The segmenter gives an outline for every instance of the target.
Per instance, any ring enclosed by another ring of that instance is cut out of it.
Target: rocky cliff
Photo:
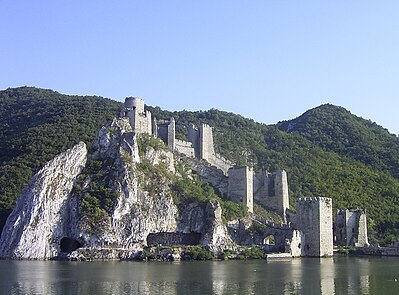
[[[133,132],[127,119],[115,119],[99,131],[98,139],[88,153],[85,144],[81,143],[50,161],[35,175],[18,200],[15,208],[6,223],[0,241],[0,257],[18,259],[50,259],[58,256],[62,253],[70,253],[79,248],[85,248],[87,254],[92,249],[120,249],[124,251],[140,249],[147,244],[147,236],[151,233],[169,233],[173,232],[201,234],[200,244],[214,251],[219,251],[234,246],[222,221],[220,204],[216,201],[210,201],[203,203],[186,199],[185,206],[177,206],[175,199],[181,197],[173,189],[173,183],[180,175],[176,172],[174,155],[158,140],[151,137],[138,139]]]
[[[87,152],[86,145],[81,142],[71,149],[63,153],[48,163],[34,176],[17,201],[15,208],[9,217],[3,230],[0,241],[0,256],[3,257],[23,259],[43,259],[58,255],[59,249],[59,245],[57,241],[65,235],[65,229],[64,225],[70,221],[68,212],[70,206],[76,207],[76,204],[71,205],[70,195],[78,174],[82,171],[87,159]]]

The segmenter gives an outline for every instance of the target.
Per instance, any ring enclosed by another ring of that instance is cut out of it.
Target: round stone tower
[[[144,113],[144,100],[140,98],[136,97],[127,97],[126,96],[124,106],[125,104],[125,108],[130,109],[136,110],[140,113]]]

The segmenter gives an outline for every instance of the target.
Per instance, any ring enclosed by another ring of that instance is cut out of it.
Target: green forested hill
[[[5,210],[12,208],[17,197],[32,176],[36,172],[48,161],[61,152],[71,147],[80,140],[89,143],[93,141],[100,127],[106,122],[115,116],[120,108],[121,104],[111,100],[98,97],[66,96],[53,91],[28,87],[9,89],[0,92],[0,219],[0,227],[4,221]]]
[[[308,136],[298,131],[286,133],[280,130],[288,130],[282,123],[276,126],[263,125],[235,114],[215,110],[196,112],[168,112],[158,108],[148,107],[158,119],[173,117],[177,120],[178,137],[185,138],[187,125],[191,122],[198,124],[204,122],[214,127],[215,143],[218,152],[238,163],[249,163],[257,169],[266,169],[271,171],[279,167],[288,171],[292,202],[298,196],[318,196],[333,197],[335,208],[346,207],[354,207],[367,208],[369,213],[369,224],[377,239],[386,243],[394,239],[399,233],[399,180],[395,178],[394,165],[387,161],[366,162],[362,159],[369,155],[366,151],[362,158],[356,157],[357,153],[349,152],[355,147],[349,143],[340,150],[320,144],[312,136]],[[30,177],[47,161],[79,140],[89,143],[94,139],[98,129],[115,115],[120,107],[120,103],[97,97],[79,97],[62,95],[56,92],[32,88],[18,88],[0,91],[0,136],[1,144],[0,191],[0,209],[11,208],[17,196]],[[360,128],[355,124],[360,125],[362,132],[377,134],[387,132],[372,123],[364,124],[356,123],[358,119],[343,109],[339,110],[347,114],[348,130]],[[384,159],[399,160],[394,149],[390,150],[389,145],[383,145],[386,153]],[[326,129],[326,135],[331,137],[329,144],[333,146],[337,136],[347,136],[346,142],[351,140],[351,133],[342,135],[329,134],[333,129]],[[333,120],[336,116],[323,115],[324,120]],[[327,127],[334,123],[324,122]],[[309,132],[317,132],[309,128]]]
[[[281,130],[290,133],[298,134],[326,150],[335,152],[341,155],[349,157],[359,161],[369,166],[388,173],[399,179],[399,139],[396,135],[390,134],[387,130],[373,122],[356,116],[343,108],[334,105],[326,104],[312,109],[295,119],[287,121],[279,122],[276,126]]]

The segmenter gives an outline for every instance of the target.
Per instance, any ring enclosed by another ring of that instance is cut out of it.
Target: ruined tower
[[[234,202],[244,203],[248,208],[249,212],[253,213],[253,169],[248,167],[234,167],[229,169],[228,174],[228,199]]]
[[[152,124],[152,128],[154,136],[159,138],[162,139],[171,151],[175,150],[176,146],[175,129],[176,129],[175,124],[175,120],[173,117],[169,119],[171,120],[158,120],[154,117]]]
[[[133,130],[136,134],[145,133],[152,134],[152,125],[151,112],[144,109],[144,100],[140,98],[134,97],[126,97],[125,100],[124,107],[121,113],[121,117],[128,117]]]
[[[286,211],[289,207],[289,195],[287,175],[286,171],[281,170],[274,173],[265,172],[255,175],[254,180],[254,198],[264,206],[276,212],[283,217],[285,223],[286,221]]]
[[[305,248],[303,249],[305,256],[313,256],[317,257],[328,256],[333,256],[333,243],[332,220],[332,198],[298,198],[296,205],[296,227],[304,234],[301,246]]]
[[[335,232],[336,244],[342,246],[356,246],[363,247],[369,245],[367,231],[366,212],[360,209],[343,209],[341,210],[337,210],[337,216],[335,224]]]
[[[199,143],[200,141],[200,150],[199,155],[200,153],[200,159],[203,159],[211,163],[212,162],[215,155],[213,141],[213,136],[212,127],[206,124],[201,124],[199,131],[200,138]]]

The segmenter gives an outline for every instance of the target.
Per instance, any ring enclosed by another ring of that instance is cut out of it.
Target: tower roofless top
[[[140,111],[144,111],[144,100],[138,97],[126,97],[125,100],[125,104],[124,102],[125,108],[131,109],[135,109],[133,108],[140,110]]]

